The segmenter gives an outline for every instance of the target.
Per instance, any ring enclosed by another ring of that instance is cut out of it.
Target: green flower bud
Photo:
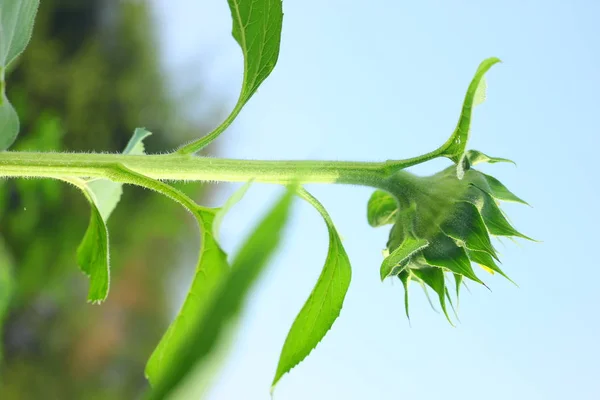
[[[447,276],[454,275],[457,296],[464,278],[483,284],[474,271],[472,263],[478,264],[490,273],[496,272],[508,278],[498,266],[498,256],[491,241],[491,236],[503,236],[530,239],[516,230],[508,221],[499,206],[498,200],[526,203],[512,193],[496,179],[471,167],[481,162],[505,162],[510,160],[489,157],[477,151],[468,151],[457,166],[451,166],[432,176],[420,177],[405,171],[396,172],[387,182],[387,191],[376,191],[369,200],[367,216],[369,224],[374,227],[392,224],[380,272],[382,280],[391,276],[399,277],[406,290],[405,302],[408,316],[408,283],[412,280],[429,287],[438,295],[441,307],[447,318],[446,300],[451,301],[448,288]]]

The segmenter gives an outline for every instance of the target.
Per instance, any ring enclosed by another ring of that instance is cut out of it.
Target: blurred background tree
[[[0,323],[4,319],[0,373],[0,399],[129,399],[137,397],[147,385],[143,373],[145,362],[168,324],[172,306],[165,289],[173,279],[182,230],[189,234],[195,230],[192,220],[162,196],[127,187],[120,203],[110,219],[112,283],[108,300],[101,306],[86,304],[87,278],[77,269],[75,253],[89,218],[89,206],[77,190],[61,182],[38,180],[0,180]],[[200,132],[219,114],[209,112],[205,121],[187,119],[178,112],[178,101],[171,92],[157,53],[151,11],[146,2],[110,0],[42,0],[31,42],[8,76],[8,91],[21,119],[21,134],[13,149],[43,151],[122,151],[136,126],[143,126],[155,133],[145,145],[149,152],[169,150],[194,132]],[[196,197],[207,194],[197,185],[180,187]]]

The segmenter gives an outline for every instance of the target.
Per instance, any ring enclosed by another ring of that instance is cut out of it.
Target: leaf
[[[147,363],[145,373],[152,386],[156,385],[165,375],[165,371],[171,368],[178,350],[185,341],[186,337],[197,323],[204,316],[216,289],[226,275],[229,269],[225,252],[221,249],[212,233],[218,209],[199,208],[196,214],[201,233],[201,245],[199,259],[194,278],[188,293],[181,309],[155,349]]]
[[[483,195],[483,201],[480,208],[480,213],[490,233],[497,236],[514,236],[530,240],[534,240],[522,234],[513,227],[508,221],[494,199],[487,193],[478,188],[476,189]]]
[[[507,279],[511,282],[516,285],[517,284],[503,272],[499,267],[491,256],[485,252],[467,250],[468,255],[470,259],[474,262],[491,270],[498,273]]]
[[[35,17],[39,4],[39,0],[23,0],[13,1],[9,0],[0,2],[0,66],[4,68],[10,64],[25,48],[30,39],[32,33]]]
[[[469,202],[465,201],[457,201],[454,206],[451,214],[444,222],[441,227],[442,231],[451,237],[464,243],[468,249],[480,251],[485,251],[497,259],[496,253],[491,243],[487,228],[476,206]]]
[[[243,104],[247,102],[273,69],[278,59],[283,15],[281,0],[228,0],[233,20],[232,34],[242,50],[244,57],[244,77],[239,102]]]
[[[76,179],[67,181],[75,185],[82,190],[91,207],[90,221],[86,232],[77,252],[77,260],[80,268],[90,279],[90,286],[88,296],[89,302],[99,303],[105,300],[108,294],[110,277],[109,248],[108,233],[106,224],[110,215],[118,203],[122,193],[122,184],[103,179],[85,180]],[[151,133],[141,128],[137,128],[127,146],[126,151],[143,154],[143,145],[141,141]]]
[[[516,165],[513,161],[505,158],[491,157],[483,153],[476,150],[468,150],[465,155],[468,161],[471,166],[476,165],[480,163],[491,163],[491,164],[495,163],[504,162],[511,163]]]
[[[5,72],[7,67],[25,48],[31,36],[33,28],[35,16],[39,5],[39,0],[4,0],[0,2],[0,151],[5,150],[10,147],[18,135],[19,129],[19,123],[18,116],[14,108],[10,103],[5,94]]]
[[[501,200],[520,203],[522,204],[529,205],[529,204],[508,190],[500,181],[493,177],[482,173],[485,178],[487,185],[488,191],[484,188],[479,188],[487,192],[496,199]]]
[[[377,227],[389,224],[393,224],[395,221],[395,217],[399,208],[396,199],[385,191],[377,190],[371,196],[368,202],[367,209],[367,217],[369,225],[373,227]]]
[[[12,145],[19,133],[19,118],[13,106],[7,99],[3,89],[3,82],[0,82],[0,151],[8,149]]]
[[[307,357],[323,338],[329,330],[339,315],[351,280],[351,266],[338,234],[330,217],[322,204],[305,190],[300,188],[298,194],[313,205],[321,214],[326,223],[329,235],[329,248],[324,266],[315,286],[307,300],[294,321],[285,341],[282,349],[277,368],[271,387],[271,392],[283,375],[288,372]]]
[[[218,209],[214,219],[212,233],[215,238],[219,237],[220,226],[224,217],[229,210],[242,199],[252,183],[252,181],[248,181],[229,197],[225,204]]]
[[[468,88],[464,99],[462,108],[458,123],[453,133],[447,141],[438,149],[439,155],[447,157],[460,165],[459,162],[465,152],[466,145],[468,141],[472,115],[472,111],[473,107],[481,103],[485,96],[481,94],[485,92],[485,81],[483,81],[484,74],[495,64],[501,61],[497,58],[493,57],[485,60],[480,64]]]
[[[403,284],[405,296],[404,297],[405,307],[405,311],[407,319],[410,321],[409,308],[409,296],[408,287],[411,277],[411,275],[409,271],[405,269],[406,270],[399,271],[401,272],[397,275]]]
[[[112,212],[116,207],[122,195],[122,183],[114,182],[107,179],[95,179],[87,181],[87,186],[105,222],[107,222]],[[136,128],[132,137],[129,141],[123,153],[133,155],[144,155],[144,150],[143,139],[152,134],[143,128]]]
[[[213,131],[197,140],[182,147],[177,151],[181,154],[191,154],[205,147],[220,135],[235,119],[243,107],[257,90],[263,81],[270,75],[276,64],[279,55],[283,13],[281,0],[228,0],[233,22],[232,35],[242,49],[244,60],[244,73],[241,91],[237,103],[228,117]]]
[[[109,289],[110,280],[109,251],[108,233],[105,222],[90,193],[85,186],[79,186],[90,204],[91,210],[90,222],[83,239],[77,251],[77,261],[80,268],[90,279],[90,285],[88,293],[88,301],[95,303],[99,303],[106,299]]]
[[[164,399],[182,380],[186,378],[193,368],[209,356],[214,348],[218,345],[218,341],[227,324],[233,320],[240,311],[253,285],[264,270],[267,263],[280,241],[283,228],[288,218],[294,189],[288,189],[287,193],[283,196],[263,219],[247,240],[233,261],[231,271],[219,286],[216,291],[202,318],[190,327],[189,333],[172,358],[173,362],[170,368],[166,369],[150,396],[151,399]]]
[[[425,248],[430,244],[427,240],[420,238],[415,238],[411,236],[406,236],[401,244],[384,259],[380,268],[380,276],[382,280],[393,274],[395,267],[409,259],[415,253]]]
[[[456,274],[462,275],[476,282],[483,284],[483,283],[475,274],[473,270],[467,254],[463,248],[456,245],[453,240],[443,235],[439,235],[423,252],[423,256],[429,265],[446,268]]]
[[[444,274],[442,269],[437,267],[425,267],[417,269],[411,269],[411,273],[412,273],[423,282],[434,290],[438,295],[439,301],[442,309],[448,321],[449,321],[452,326],[453,324],[448,314],[445,301],[445,287]]]

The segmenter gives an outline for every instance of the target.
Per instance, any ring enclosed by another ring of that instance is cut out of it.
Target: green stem
[[[84,153],[45,153],[23,152],[0,152],[0,177],[38,177],[62,179],[67,178],[84,178],[95,177],[115,180],[115,166],[121,166],[138,175],[157,180],[245,182],[251,180],[258,182],[279,184],[300,183],[328,183],[351,184],[384,188],[389,177],[398,170],[429,160],[435,156],[434,152],[418,157],[402,161],[374,162],[314,161],[270,161],[210,158],[176,154],[158,155],[135,155]]]

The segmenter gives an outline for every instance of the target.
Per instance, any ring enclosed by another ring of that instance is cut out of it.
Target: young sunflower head
[[[432,176],[420,177],[404,171],[397,172],[389,181],[388,192],[375,191],[368,202],[368,223],[374,227],[392,224],[384,259],[380,271],[382,280],[391,276],[398,277],[404,285],[406,313],[408,317],[408,284],[411,280],[416,281],[424,287],[428,286],[437,294],[442,309],[448,319],[446,300],[452,303],[447,285],[447,277],[453,274],[457,295],[464,278],[483,284],[474,271],[472,263],[478,264],[486,271],[500,274],[508,278],[498,266],[498,256],[490,240],[490,236],[500,236],[529,238],[516,230],[509,222],[500,208],[498,201],[526,202],[513,194],[498,180],[471,167],[480,162],[504,162],[509,160],[489,157],[477,151],[468,151],[457,166],[452,166]]]

